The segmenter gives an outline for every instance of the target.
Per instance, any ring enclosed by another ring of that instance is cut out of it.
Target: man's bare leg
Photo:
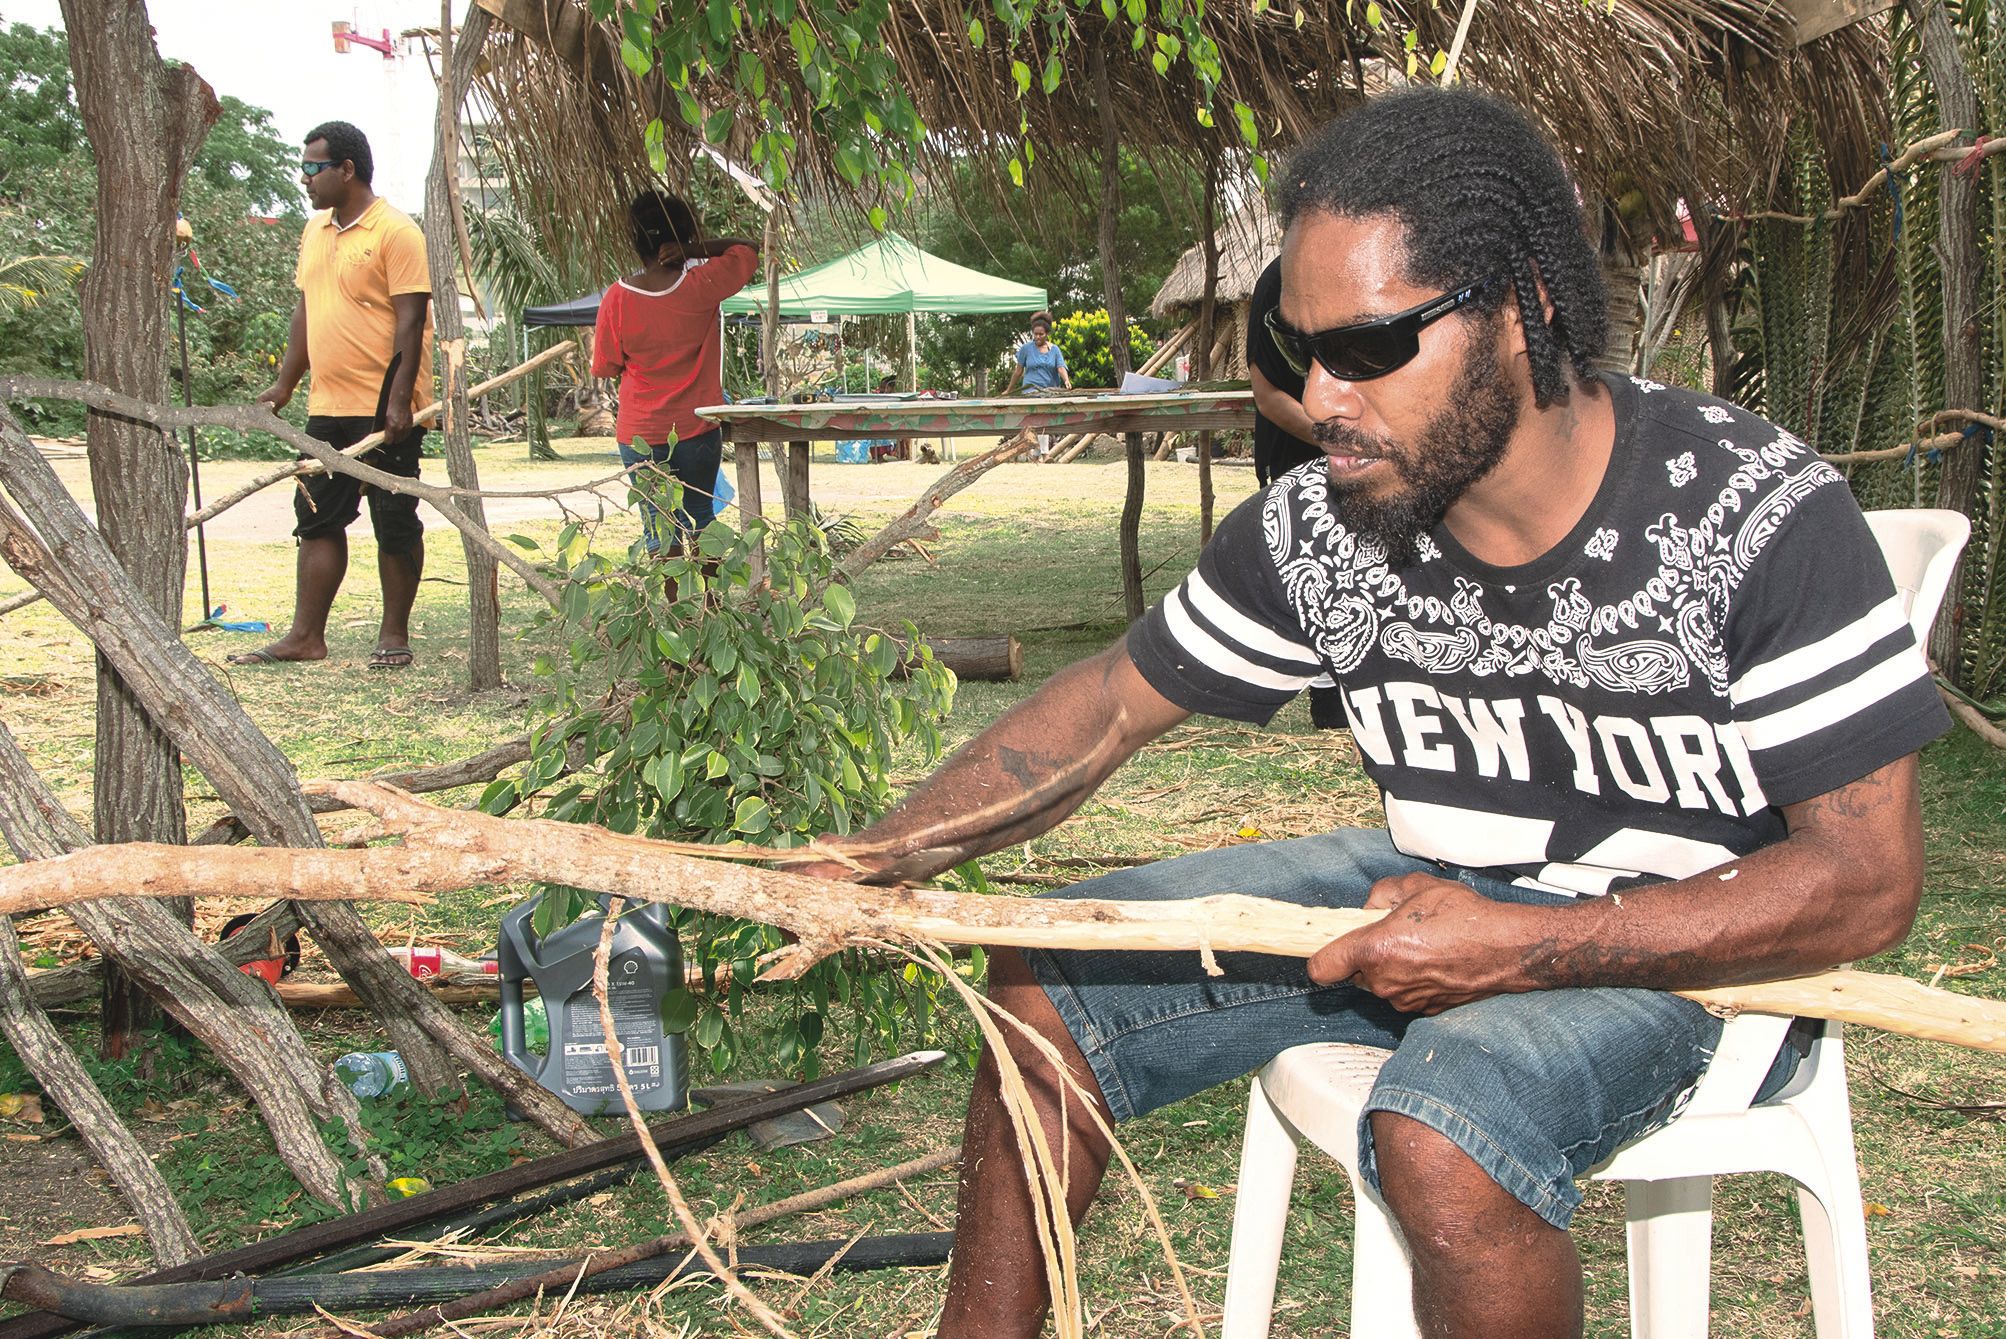
[[[330,535],[300,539],[296,563],[296,606],[292,627],[285,636],[257,651],[229,657],[231,663],[248,664],[272,661],[318,661],[327,656],[326,631],[330,609],[345,576],[348,563],[348,547],[345,533],[338,531]]]
[[[410,646],[409,620],[422,575],[425,553],[423,541],[420,537],[403,553],[390,553],[379,548],[378,567],[383,599],[383,608],[377,643],[377,651],[408,650]]]
[[[1582,1268],[1570,1234],[1556,1228],[1501,1187],[1455,1144],[1423,1123],[1393,1113],[1374,1112],[1371,1121],[1383,1196],[1399,1224],[1413,1261],[1415,1311],[1421,1332],[1430,1339],[1515,1339],[1519,1336],[1565,1339],[1583,1332]]]
[[[955,1243],[938,1339],[1028,1339],[1041,1333],[1050,1301],[1030,1191],[1010,1118],[1003,1106],[995,1057],[985,1053],[978,1069],[965,1128]],[[1098,1190],[1111,1150],[1072,1091],[1067,1092],[1061,1117],[1060,1082],[1046,1059],[1008,1025],[1003,1025],[1052,1148],[1069,1150],[1067,1200],[1073,1222],[1080,1221]],[[996,948],[989,955],[989,997],[1053,1044],[1105,1117],[1105,1106],[1086,1062],[1051,1003],[1017,952]]]

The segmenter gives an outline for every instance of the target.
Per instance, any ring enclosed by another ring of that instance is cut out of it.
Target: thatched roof
[[[1809,124],[1825,149],[1832,180],[1850,185],[1868,177],[1885,130],[1889,59],[1885,19],[1873,19],[1794,48],[1792,16],[1779,0],[1512,0],[1478,6],[1458,74],[1529,109],[1565,148],[1586,190],[1634,202],[1627,215],[1638,230],[1671,235],[1674,200],[1711,201],[1730,212],[1766,198],[1790,127]],[[1066,77],[1049,96],[1036,87],[1020,102],[1009,69],[1013,57],[1040,69],[1050,37],[1041,26],[1014,51],[971,42],[963,0],[895,0],[882,35],[928,133],[913,168],[922,181],[951,156],[972,154],[992,168],[991,188],[1008,209],[1024,202],[1002,173],[1021,117],[1039,154],[1028,175],[1031,190],[1073,189],[1076,172],[1046,170],[1098,148],[1103,107],[1114,110],[1123,148],[1146,154],[1245,162],[1230,106],[1236,99],[1254,109],[1263,151],[1273,159],[1364,93],[1372,65],[1403,69],[1409,30],[1422,57],[1450,45],[1460,8],[1419,0],[1379,0],[1385,27],[1367,28],[1364,5],[1272,6],[1257,14],[1250,0],[1214,0],[1203,19],[1223,58],[1213,127],[1199,123],[1195,79],[1184,61],[1161,77],[1131,46],[1128,25],[1103,21],[1097,6],[1067,11]],[[694,138],[656,73],[638,79],[619,61],[617,32],[591,20],[577,0],[480,0],[501,19],[483,78],[499,149],[521,202],[570,237],[603,232],[632,186],[649,175],[641,128],[659,114],[672,176],[695,158]],[[811,115],[786,125],[795,140],[792,189],[834,198],[857,196],[834,172],[837,146]],[[785,29],[747,29],[742,39],[794,107],[813,107]],[[726,153],[747,161],[753,112],[741,106]],[[738,97],[726,78],[716,77],[695,90],[706,111]],[[690,5],[670,0],[656,22],[682,22]]]
[[[1256,190],[1239,212],[1222,224],[1215,234],[1219,253],[1219,270],[1215,297],[1221,303],[1247,302],[1261,273],[1280,255],[1281,229],[1273,217],[1265,194]],[[1149,311],[1155,316],[1165,319],[1186,309],[1194,309],[1204,300],[1205,252],[1201,241],[1184,252],[1154,297]]]

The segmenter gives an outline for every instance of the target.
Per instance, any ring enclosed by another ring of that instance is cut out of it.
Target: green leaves
[[[1234,101],[1232,109],[1242,140],[1249,149],[1257,148],[1259,143],[1259,134],[1254,111],[1244,102]]]
[[[540,797],[546,817],[686,840],[792,846],[826,832],[847,832],[890,806],[889,769],[938,757],[941,719],[953,699],[954,681],[922,645],[906,653],[898,637],[861,625],[854,591],[831,581],[834,568],[821,533],[804,523],[739,532],[720,522],[701,535],[698,557],[655,561],[637,546],[623,558],[597,551],[584,527],[569,527],[560,535],[551,569],[565,581],[561,613],[546,616],[529,634],[541,639],[531,757],[518,778],[490,786],[482,807],[498,814]],[[731,1065],[741,1045],[732,1025],[757,960],[781,942],[770,927],[690,915],[681,927],[686,953],[714,983],[724,963],[737,973],[728,989],[671,996],[663,1021],[692,1035],[719,1073]],[[800,982],[772,988],[796,993],[805,1005],[756,1049],[808,1074],[815,1070],[832,987],[850,989],[866,970],[860,957],[823,963]],[[872,1045],[932,1026],[933,1004],[915,1002],[922,983],[874,999],[857,1039]],[[539,931],[558,929],[588,904],[581,893],[553,887],[539,912]],[[767,546],[769,585],[752,587],[750,553],[761,541]]]
[[[856,611],[855,599],[848,587],[841,584],[831,584],[823,593],[823,608],[839,627],[848,627],[855,617]]]
[[[700,1007],[697,998],[686,989],[678,987],[667,994],[663,999],[659,1011],[662,1027],[667,1033],[678,1034],[687,1032],[696,1021]]]

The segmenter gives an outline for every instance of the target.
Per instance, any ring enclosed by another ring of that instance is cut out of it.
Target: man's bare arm
[[[1137,671],[1123,641],[1058,673],[956,753],[888,815],[853,837],[824,842],[863,864],[872,883],[926,879],[961,862],[1043,833],[1069,815],[1141,746],[1189,716],[1155,691]]]
[[[385,433],[392,442],[410,433],[413,423],[412,396],[419,368],[423,365],[423,332],[430,295],[425,293],[393,294],[392,302],[395,319],[393,350],[399,359],[391,380],[385,418]]]
[[[1262,415],[1286,433],[1304,442],[1314,442],[1314,424],[1300,400],[1277,387],[1257,368],[1249,366],[1250,378],[1256,406]]]
[[[1876,953],[1900,941],[1913,921],[1922,889],[1922,836],[1916,760],[1913,754],[1835,791],[1784,809],[1789,834],[1779,843],[1691,878],[1555,908],[1492,903],[1456,883],[1416,874],[1376,886],[1367,906],[1392,909],[1386,920],[1333,942],[1311,960],[1311,976],[1322,983],[1351,979],[1402,1008],[1426,1013],[1498,993],[1581,986],[1620,986],[1662,989],[1704,988],[1803,974]]]
[[[259,401],[270,405],[275,412],[283,409],[290,400],[299,382],[310,368],[304,296],[298,299],[290,322],[288,342],[272,386],[258,397]]]

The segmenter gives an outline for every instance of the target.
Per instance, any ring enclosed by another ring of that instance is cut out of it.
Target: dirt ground
[[[1125,488],[1125,465],[1105,446],[1095,454],[1061,467],[1025,462],[1002,466],[949,504],[960,511],[1007,511],[1027,501],[1102,500]],[[892,461],[871,465],[840,464],[823,457],[811,465],[810,497],[825,512],[859,511],[889,515],[903,509],[950,464],[945,456],[940,464]],[[476,451],[484,488],[530,490],[564,487],[611,475],[621,467],[612,439],[582,438],[558,440],[559,462],[529,462],[523,443],[489,445]],[[223,543],[283,542],[293,528],[292,491],[290,485],[269,487],[206,523],[207,539]],[[484,505],[491,528],[504,531],[511,522],[562,517],[563,504],[551,498],[488,497]],[[213,461],[201,465],[202,495],[212,500],[278,467],[271,461]],[[1150,496],[1196,500],[1197,466],[1164,461],[1150,465]],[[1213,473],[1221,513],[1252,491],[1255,480],[1248,466],[1221,462]],[[87,462],[79,457],[53,461],[65,485],[90,509],[90,483]],[[763,493],[776,511],[780,484],[770,459],[762,459]],[[422,477],[432,483],[446,483],[444,461],[426,460]],[[442,530],[448,525],[428,503],[420,506],[427,529]],[[988,439],[976,438],[958,442],[962,458],[988,447]],[[624,504],[624,490],[615,484],[604,491],[610,504]],[[595,510],[589,498],[573,496],[571,506]]]

